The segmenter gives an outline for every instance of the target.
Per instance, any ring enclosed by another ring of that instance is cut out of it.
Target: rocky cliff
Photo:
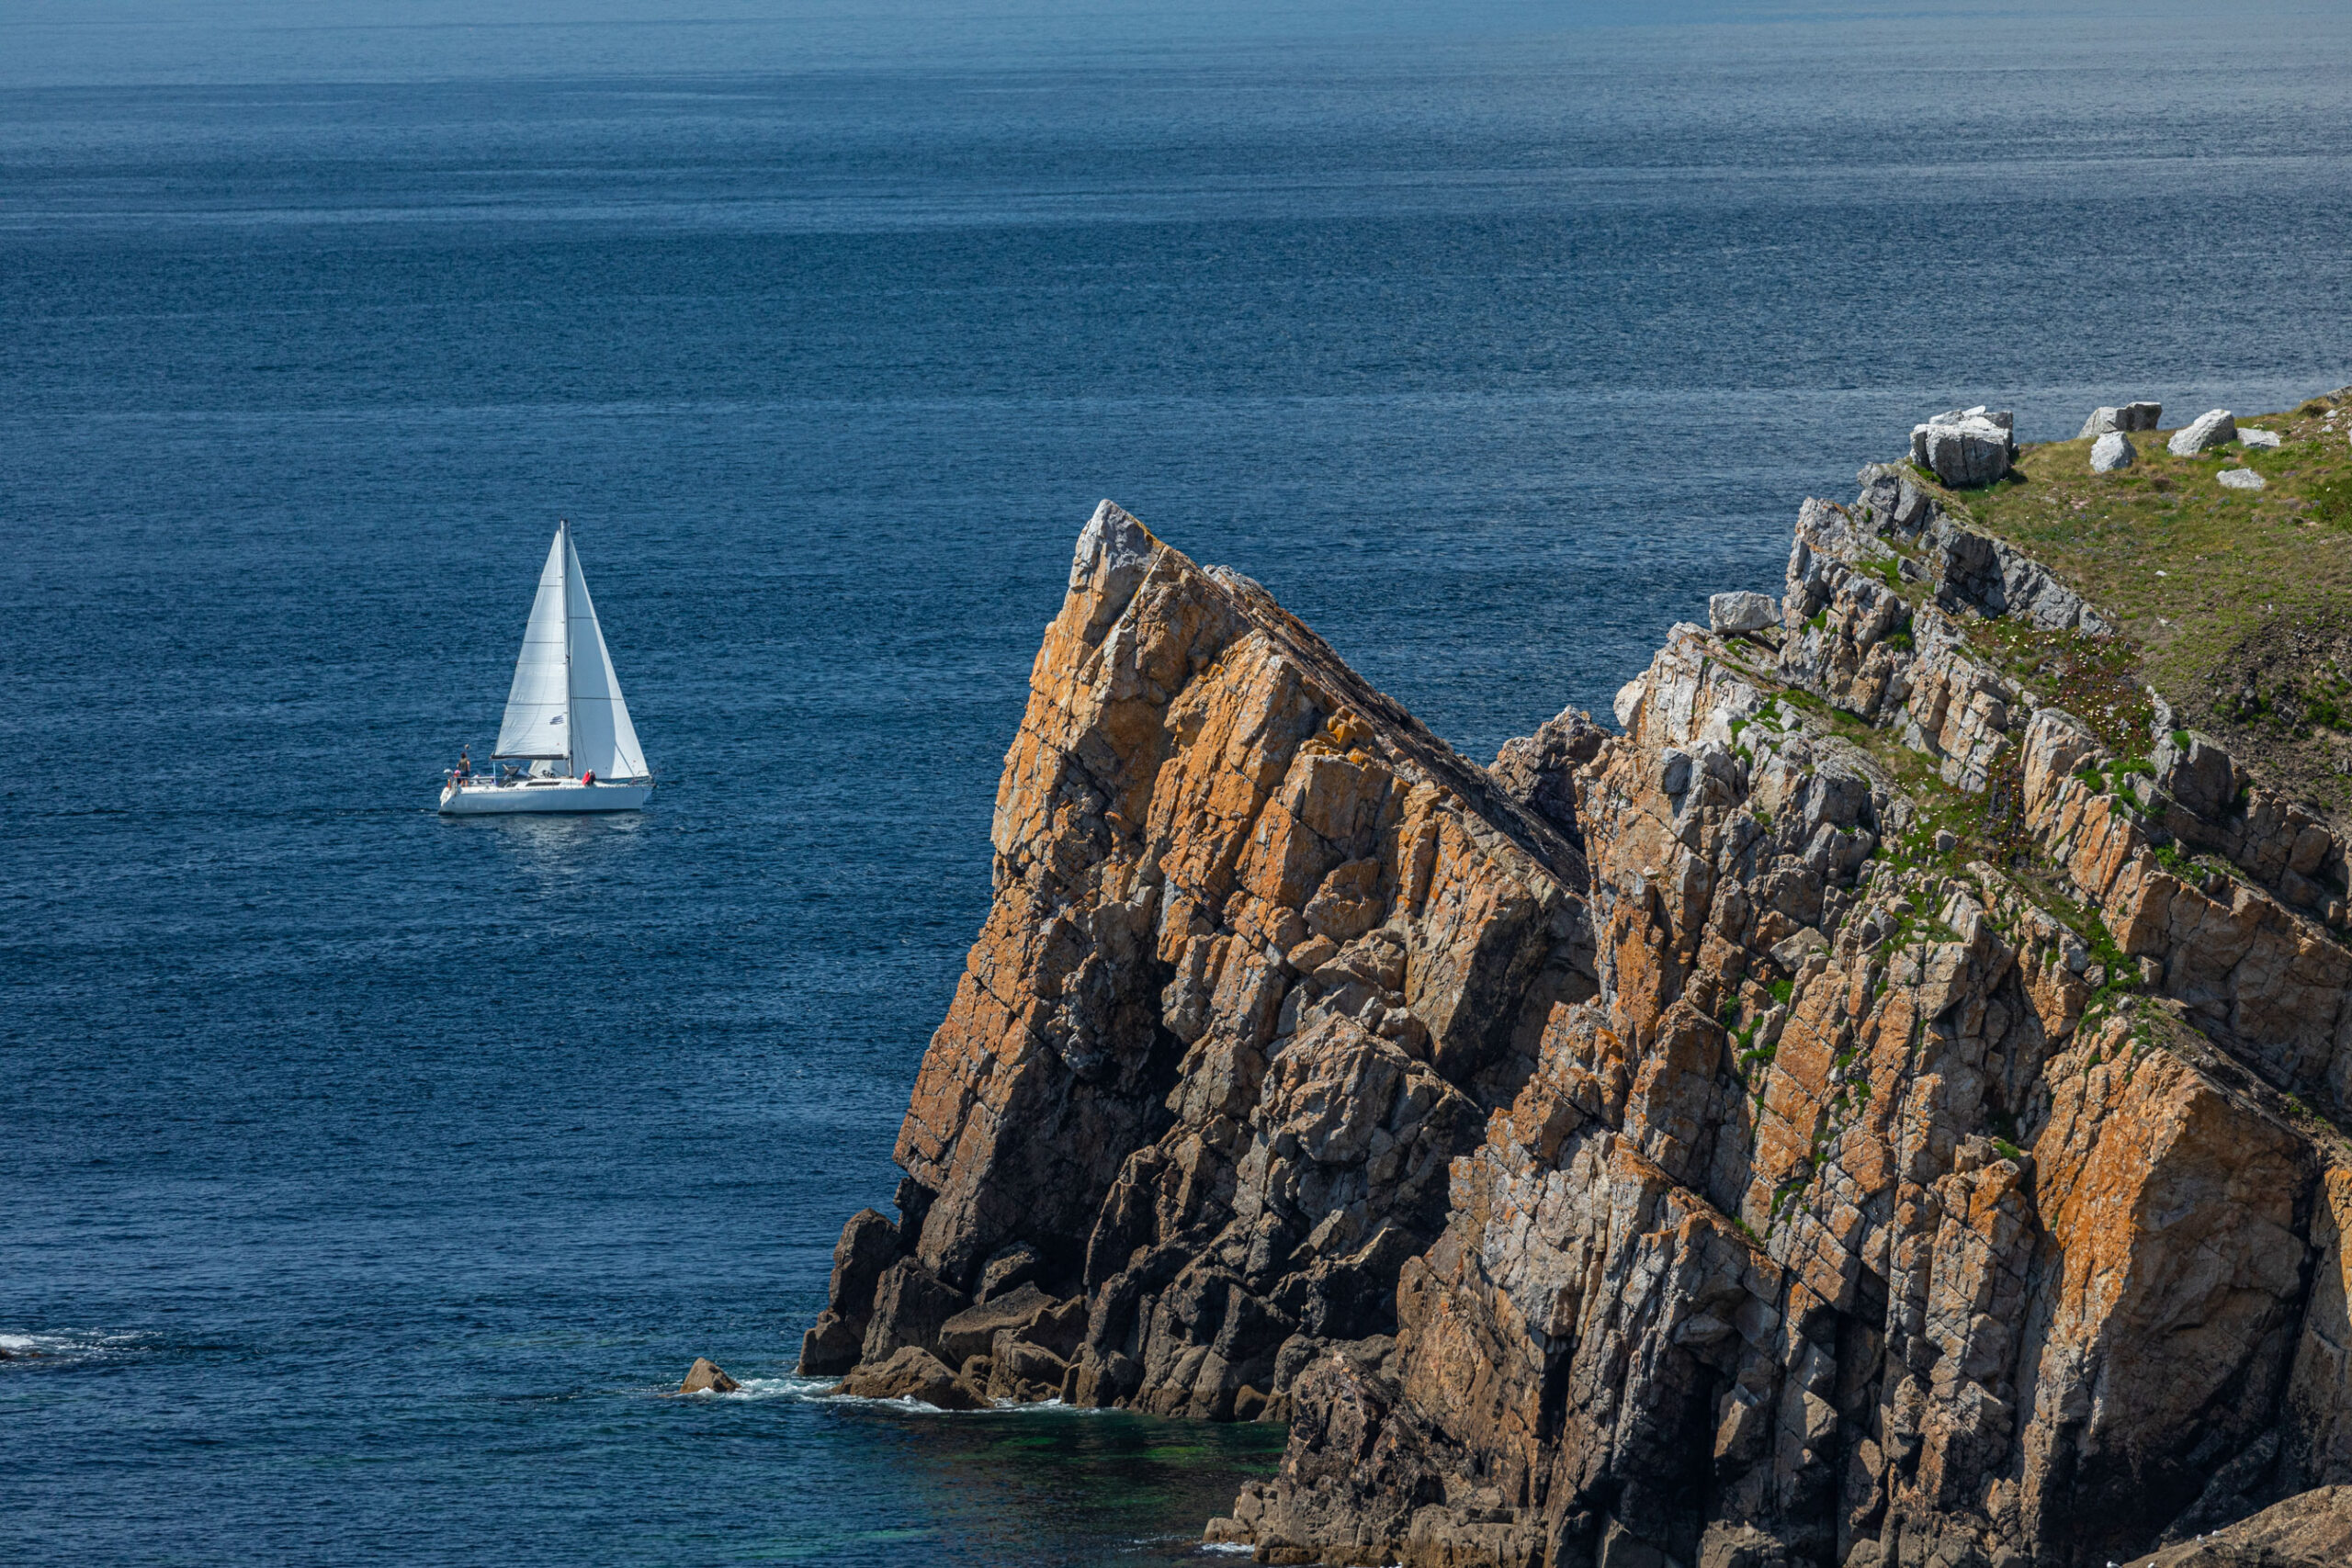
[[[1620,734],[1567,712],[1480,769],[1431,736],[1247,578],[1193,563],[1107,502],[1084,530],[995,802],[995,900],[900,1129],[899,1215],[851,1219],[803,1370],[954,1406],[1042,1398],[1291,1426],[1283,1468],[1208,1529],[1266,1562],[1451,1565],[2098,1564],[2195,1538],[2307,1489],[2352,1479],[2352,1166],[2335,1118],[2352,1084],[2345,846],[2101,662],[2108,625],[2076,593],[1894,468],[1878,468],[1853,502],[1804,505],[1777,621],[1734,633],[1684,625],[1616,701]]]

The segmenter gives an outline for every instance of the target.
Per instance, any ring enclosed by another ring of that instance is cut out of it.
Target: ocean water
[[[1776,584],[1791,516],[1945,406],[2013,404],[2028,438],[2069,434],[2096,402],[2272,408],[2352,379],[2352,25],[2337,6],[743,6],[678,20],[646,4],[17,3],[0,31],[0,1348],[40,1353],[0,1362],[0,1559],[13,1562],[1098,1564],[1176,1562],[1281,1435],[1059,1410],[954,1416],[827,1400],[790,1373],[842,1219],[889,1196],[897,1116],[987,902],[991,790],[1077,526],[1107,494],[1192,553],[1254,575],[1475,759],[1570,703],[1596,709],[1714,589]],[[570,517],[660,789],[650,811],[616,819],[446,823],[431,812],[439,768],[492,740],[536,570],[557,516]],[[726,1399],[663,1393],[704,1353],[748,1382]]]

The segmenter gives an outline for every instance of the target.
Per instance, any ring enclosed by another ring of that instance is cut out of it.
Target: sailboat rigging
[[[488,775],[476,773],[468,761],[449,772],[438,809],[447,815],[637,810],[649,799],[654,781],[643,756],[566,523],[560,523],[542,570]]]

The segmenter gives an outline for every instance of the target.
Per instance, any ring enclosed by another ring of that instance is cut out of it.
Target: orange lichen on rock
[[[1567,712],[1478,769],[1439,742],[1248,579],[1191,563],[1107,502],[1085,528],[996,797],[996,900],[921,1069],[899,1141],[900,1219],[854,1219],[803,1364],[942,1404],[1035,1398],[1291,1426],[1280,1474],[1249,1487],[1208,1535],[1278,1563],[2079,1566],[2223,1525],[2289,1492],[2352,1478],[2352,1195],[2329,1118],[2352,1089],[2352,956],[2319,920],[2339,850],[2201,743],[2161,742],[2154,789],[2111,792],[2094,733],[1992,668],[1970,637],[2007,581],[2036,613],[2095,630],[2098,615],[2005,546],[1951,525],[1895,469],[1871,469],[1855,504],[1806,503],[1776,628],[1730,640],[1682,626],[1616,702],[1622,735]],[[2000,863],[1897,848],[1935,839],[1917,789],[2013,793],[2018,829]],[[2233,871],[2191,868],[2175,845],[2218,844]]]

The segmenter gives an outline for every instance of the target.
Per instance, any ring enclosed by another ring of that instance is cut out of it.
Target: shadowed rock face
[[[2197,815],[2190,759],[2180,789],[2131,808],[2079,774],[2098,743],[1973,654],[1967,626],[1990,608],[2096,631],[2096,616],[2022,556],[1946,525],[1885,469],[1853,507],[1806,503],[1778,628],[1730,642],[1685,626],[1618,699],[1622,737],[1566,713],[1479,770],[1437,741],[1246,578],[1193,564],[1106,502],[1083,534],[996,800],[996,902],[922,1067],[898,1145],[900,1219],[852,1219],[803,1365],[872,1384],[1291,1423],[1283,1467],[1209,1529],[1269,1562],[1640,1565],[2104,1563],[2214,1529],[2290,1492],[2352,1476],[2352,1273],[2341,1244],[2352,1187],[2321,1110],[2352,1079],[2346,953],[2291,905],[2297,884],[2189,887],[2163,867],[2147,834],[2257,843],[2244,792]],[[1889,771],[1903,755],[1952,797],[2007,788],[2032,853],[2001,867],[1919,853],[1925,804]]]

